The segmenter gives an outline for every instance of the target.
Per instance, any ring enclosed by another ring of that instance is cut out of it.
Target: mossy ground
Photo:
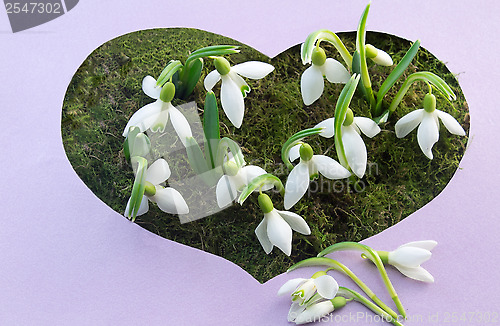
[[[248,163],[260,166],[279,177],[285,184],[287,172],[280,159],[281,145],[293,134],[332,116],[342,85],[326,83],[324,95],[311,106],[305,107],[301,99],[299,80],[305,68],[300,61],[299,46],[291,48],[272,59],[231,39],[194,29],[156,29],[131,33],[107,42],[92,53],[76,72],[67,90],[62,113],[62,136],[68,157],[78,175],[98,197],[118,212],[122,212],[129,197],[134,177],[130,166],[123,155],[123,129],[131,115],[152,100],[141,91],[141,81],[146,74],[157,77],[170,59],[185,60],[189,52],[205,46],[220,44],[241,45],[241,52],[227,57],[232,64],[252,60],[268,62],[275,66],[276,70],[264,79],[248,81],[252,90],[245,100],[245,118],[241,129],[233,128],[220,108],[221,134],[239,142]],[[395,138],[394,123],[405,114],[420,107],[428,86],[422,83],[412,87],[395,113],[382,128],[382,132],[373,139],[364,137],[368,152],[369,165],[366,176],[360,181],[365,190],[357,193],[349,181],[317,180],[311,184],[311,194],[304,197],[292,210],[305,218],[312,230],[310,237],[294,233],[292,254],[289,258],[276,248],[266,256],[253,231],[263,218],[254,196],[242,206],[236,205],[214,215],[182,225],[178,218],[164,213],[151,204],[149,213],[137,218],[137,224],[161,236],[223,257],[239,265],[261,282],[283,272],[294,262],[316,255],[321,249],[339,241],[360,241],[397,223],[430,201],[441,192],[457,169],[468,139],[451,135],[441,126],[440,139],[433,149],[434,160],[427,159],[418,146],[415,132],[402,139]],[[443,78],[453,89],[457,98],[452,107],[438,95],[438,109],[451,113],[468,132],[468,107],[454,75],[433,55],[421,48],[404,76],[416,71],[431,71]],[[390,53],[397,64],[410,46],[410,42],[390,35],[368,32],[366,41]],[[313,136],[307,140],[316,152],[336,158],[333,140]],[[393,68],[370,65],[369,69],[375,91]],[[369,107],[357,93],[350,105],[356,115],[369,116]],[[196,100],[199,108],[203,108],[205,92],[201,80],[188,101]],[[338,33],[352,54],[354,46],[355,33]],[[390,101],[402,83],[402,77],[386,96]],[[282,197],[274,193],[272,197],[276,207],[282,210]],[[325,44],[327,55],[342,60],[333,48]],[[203,76],[213,69],[212,60],[205,60]]]

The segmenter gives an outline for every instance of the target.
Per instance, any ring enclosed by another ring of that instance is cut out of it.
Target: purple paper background
[[[287,325],[288,300],[275,295],[280,285],[291,277],[310,277],[311,269],[280,276],[262,285],[237,266],[220,258],[158,237],[123,218],[100,201],[79,179],[66,158],[60,135],[60,120],[63,97],[73,74],[86,57],[102,43],[128,32],[155,27],[195,27],[234,38],[272,56],[304,40],[311,31],[322,28],[338,31],[354,31],[366,1],[188,1],[147,1],[137,2],[84,0],[69,13],[48,23],[20,33],[12,34],[5,10],[0,10],[1,78],[0,99],[1,115],[0,144],[2,163],[0,196],[2,203],[0,234],[0,325]],[[496,211],[498,202],[499,162],[498,140],[495,134],[500,119],[497,100],[499,76],[497,61],[500,4],[494,1],[403,1],[373,0],[367,29],[394,34],[412,40],[420,39],[423,45],[455,72],[468,102],[472,118],[469,145],[458,171],[441,195],[398,225],[364,242],[380,249],[391,249],[411,240],[434,239],[439,242],[432,259],[424,265],[436,278],[435,284],[423,284],[402,277],[390,268],[390,275],[410,317],[406,325],[438,325],[447,324],[473,325],[494,324],[477,321],[489,312],[500,323],[498,268],[499,217]],[[374,268],[353,254],[336,255],[370,285],[385,302],[390,301]],[[364,325],[374,315],[354,302],[336,314],[348,325]]]

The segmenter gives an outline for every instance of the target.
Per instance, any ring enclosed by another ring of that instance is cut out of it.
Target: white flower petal
[[[316,169],[321,174],[325,177],[329,179],[341,179],[349,177],[351,174],[350,172],[334,159],[324,155],[314,155],[312,159]]]
[[[241,126],[244,114],[244,99],[240,89],[236,83],[229,77],[226,75],[222,76],[221,101],[222,107],[228,118],[231,122],[236,128],[240,128]]]
[[[240,64],[234,65],[231,70],[242,76],[252,79],[259,79],[263,78],[275,69],[273,66],[267,63],[256,61],[249,61]]]
[[[317,124],[314,128],[323,127],[324,129],[319,135],[326,138],[330,138],[334,136],[334,127],[335,119],[333,118],[329,118]]]
[[[250,165],[241,168],[239,174],[243,175],[245,179],[245,185],[247,185],[255,178],[259,176],[267,173],[264,169],[258,166]],[[264,184],[262,188],[261,187],[262,191],[264,191],[268,190],[274,187],[274,185],[272,184]],[[257,188],[255,191],[259,191]]]
[[[255,230],[255,233],[261,245],[266,253],[267,254],[268,254],[272,251],[273,247],[273,245],[270,241],[267,232],[267,220],[268,219],[264,218]]]
[[[236,199],[237,195],[236,187],[229,176],[223,175],[219,180],[216,187],[216,196],[218,205],[220,208],[224,208],[228,206]]]
[[[221,78],[221,76],[217,70],[214,70],[211,72],[205,77],[204,82],[204,86],[207,91],[211,91],[212,89],[215,85]]]
[[[264,214],[267,219],[267,234],[270,242],[284,252],[288,257],[291,253],[292,231],[290,227],[286,221],[280,216],[276,210],[272,210],[271,212]]]
[[[439,110],[435,110],[435,111],[448,131],[453,134],[461,136],[465,136],[466,133],[462,127],[457,121],[454,117],[447,113]]]
[[[404,275],[412,279],[413,279],[424,282],[432,283],[434,282],[434,278],[428,271],[423,268],[419,266],[414,268],[408,268],[403,266],[395,265],[396,268]]]
[[[148,75],[148,76],[144,77],[143,81],[142,82],[142,90],[143,90],[145,94],[154,99],[158,99],[160,96],[160,92],[161,94],[162,87],[160,87],[156,86],[157,80],[153,78],[154,77]]]
[[[249,86],[243,78],[234,72],[232,71],[231,70],[228,74],[229,77],[234,81],[239,88],[244,98],[245,98],[250,91],[251,90]]]
[[[324,82],[323,75],[320,68],[314,64],[306,69],[303,73],[301,77],[301,92],[304,104],[306,105],[310,105],[314,102],[321,97],[324,89]]]
[[[130,127],[135,126],[139,128],[141,132],[143,132],[150,128],[152,124],[156,121],[162,109],[162,101],[158,100],[154,102],[147,105],[143,107],[137,111],[132,115],[124,129],[123,135],[125,138],[128,134]]]
[[[396,122],[395,127],[396,136],[399,138],[403,138],[420,124],[422,120],[424,112],[424,109],[419,109],[411,112],[404,116]]]
[[[319,320],[322,317],[334,311],[334,307],[331,301],[329,300],[314,304],[309,307],[299,315],[297,317],[295,320],[295,324],[303,324]]]
[[[336,295],[339,289],[339,285],[333,277],[329,275],[324,275],[314,279],[314,283],[316,287],[318,294],[327,299],[333,299]]]
[[[419,126],[417,132],[417,137],[418,143],[422,151],[429,159],[433,159],[432,149],[433,145],[438,141],[439,137],[439,125],[437,119],[437,115],[430,113],[424,112],[422,121]]]
[[[166,181],[170,177],[171,173],[169,166],[166,160],[160,158],[155,161],[147,170],[145,180],[151,183],[156,186]]]
[[[399,248],[406,247],[415,247],[424,249],[430,251],[437,245],[437,242],[433,240],[425,240],[421,241],[416,241],[407,243],[400,246]]]
[[[401,247],[393,251],[388,253],[388,260],[389,264],[407,267],[417,267],[427,260],[431,258],[431,252],[425,249],[414,247]]]
[[[381,130],[380,128],[372,119],[364,117],[354,117],[354,123],[367,137],[371,138],[378,134]]]
[[[299,315],[306,309],[306,305],[301,305],[301,304],[297,302],[293,302],[288,313],[287,320],[290,322],[294,322],[298,315]]]
[[[367,160],[367,153],[365,145],[360,135],[356,132],[352,126],[347,126],[342,129],[342,137],[345,154],[348,162],[349,166],[355,175],[362,179],[366,170]]]
[[[287,294],[290,295],[303,283],[309,279],[301,278],[294,278],[296,279],[291,279],[286,282],[282,285],[278,291],[277,295],[279,296]]]
[[[345,67],[341,63],[336,60],[331,58],[327,58],[325,62],[321,67],[323,73],[327,79],[331,83],[342,83],[344,84],[348,82],[351,76]]]
[[[288,177],[286,183],[285,187],[284,204],[284,208],[288,210],[300,200],[307,190],[310,181],[309,176],[309,170],[307,164],[301,161],[300,163],[293,168]]]
[[[192,132],[189,124],[187,120],[183,114],[175,107],[171,105],[169,108],[169,111],[171,122],[176,132],[185,147],[187,142],[186,138],[192,137]]]
[[[189,214],[189,209],[187,204],[181,194],[176,190],[170,187],[164,188],[160,187],[156,187],[156,194],[152,198],[157,204],[159,208],[163,211],[167,213],[174,214]]]
[[[149,209],[149,205],[148,200],[146,196],[143,196],[141,202],[141,203],[136,216],[139,216],[145,214]],[[130,219],[131,217],[130,213],[129,215],[130,203],[130,198],[127,203],[126,208],[124,214],[124,216]]]
[[[377,55],[373,58],[372,59],[376,64],[384,66],[389,66],[393,65],[393,61],[390,55],[386,53],[386,52],[379,49],[377,49]]]
[[[307,235],[311,234],[310,228],[309,227],[305,220],[299,215],[295,213],[287,211],[281,211],[277,210],[277,211],[281,216],[290,226],[293,230],[302,234]]]
[[[165,129],[169,119],[169,110],[165,108],[171,103],[163,103],[162,106],[163,107],[161,111],[158,115],[154,122],[151,124],[150,129],[153,132],[164,132]]]
[[[300,157],[300,150],[301,144],[297,144],[292,147],[289,152],[289,159],[292,163],[294,161]]]

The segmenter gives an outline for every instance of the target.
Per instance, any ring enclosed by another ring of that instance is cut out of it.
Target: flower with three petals
[[[425,241],[418,241],[407,243],[390,252],[378,251],[379,255],[384,263],[387,263],[393,266],[406,276],[413,279],[425,282],[434,282],[433,276],[426,270],[419,265],[430,259],[432,254],[431,251],[437,244],[437,242],[432,240],[427,240]]]
[[[301,199],[308,189],[311,178],[317,177],[318,173],[329,179],[341,179],[349,177],[351,173],[339,163],[330,157],[323,155],[313,155],[313,151],[310,145],[304,143],[294,146],[290,151],[290,158],[292,161],[298,157],[300,157],[300,162],[293,168],[288,177],[285,185],[284,208],[289,209]]]
[[[162,211],[172,214],[185,214],[189,213],[189,209],[182,195],[176,190],[170,187],[163,187],[162,185],[170,176],[171,172],[167,162],[163,159],[157,159],[146,171],[145,179],[146,185],[144,195],[141,201],[137,216],[144,214],[149,210],[148,200],[157,204]],[[130,199],[128,200],[124,215],[130,219],[131,218],[129,210],[130,204]]]
[[[332,302],[323,300],[330,300],[334,298],[339,290],[339,286],[335,279],[328,275],[323,270],[314,274],[310,279],[298,278],[292,279],[286,282],[278,291],[278,295],[291,295],[292,304],[288,314],[288,321],[299,324],[307,321],[313,315],[320,314],[323,316],[331,312],[333,307]],[[328,302],[328,304],[322,302]]]
[[[262,79],[275,69],[273,66],[267,63],[255,61],[250,61],[243,63],[237,64],[231,67],[228,61],[222,57],[217,57],[214,62],[216,69],[208,74],[205,78],[204,85],[207,91],[211,91],[217,82],[222,79],[220,96],[222,108],[233,125],[237,128],[241,127],[244,114],[244,99],[250,90],[249,86],[241,76],[252,79]]]
[[[341,128],[343,145],[347,162],[352,171],[357,177],[362,178],[365,174],[367,163],[367,152],[365,144],[360,135],[362,133],[371,138],[378,134],[381,130],[379,126],[371,119],[364,117],[354,117],[352,112],[349,108],[347,111],[346,118]],[[329,138],[334,137],[334,128],[335,118],[329,118],[316,125],[315,128],[322,127],[325,129],[319,135],[324,137]]]
[[[230,205],[237,197],[237,193],[247,185],[255,178],[259,176],[267,173],[265,170],[258,166],[251,165],[240,167],[236,164],[234,159],[231,159],[223,164],[224,175],[218,180],[216,188],[216,196],[218,205],[220,208],[224,208]],[[273,185],[264,185],[261,190],[269,190]]]
[[[184,115],[175,107],[170,103],[175,94],[175,87],[173,83],[168,82],[162,87],[156,86],[156,81],[152,76],[147,76],[143,79],[142,88],[145,94],[157,101],[148,104],[135,112],[129,120],[124,130],[123,135],[125,138],[128,134],[129,128],[133,126],[139,127],[141,132],[143,132],[149,129],[154,132],[163,132],[169,119],[170,119],[175,131],[179,137],[184,146],[186,146],[186,138],[192,137],[191,127]]]
[[[449,114],[436,109],[436,99],[434,95],[430,94],[426,94],[424,101],[424,108],[413,111],[398,120],[395,126],[396,135],[398,138],[402,138],[409,134],[414,129],[418,126],[417,135],[418,143],[422,151],[429,159],[433,159],[432,147],[439,139],[439,119],[450,133],[461,136],[465,136],[465,131],[457,121]]]
[[[259,204],[264,214],[264,218],[255,230],[256,235],[266,254],[269,254],[275,245],[288,256],[290,256],[292,248],[292,230],[308,236],[311,232],[309,227],[303,218],[297,214],[287,211],[279,211],[274,208],[270,198],[265,194],[260,194],[258,198]]]
[[[330,83],[347,83],[351,77],[348,71],[341,63],[334,59],[326,57],[325,51],[322,48],[318,47],[313,50],[311,58],[312,65],[304,71],[301,77],[301,92],[304,104],[306,105],[310,105],[320,98],[324,89],[324,78],[325,76]]]

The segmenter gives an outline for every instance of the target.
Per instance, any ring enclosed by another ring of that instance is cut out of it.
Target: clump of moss
[[[130,193],[134,177],[130,166],[123,155],[123,129],[132,113],[152,101],[141,90],[142,78],[147,75],[157,76],[170,59],[179,59],[184,61],[190,52],[205,46],[220,44],[241,45],[241,52],[227,57],[231,64],[252,60],[268,62],[275,66],[275,71],[264,79],[249,82],[252,91],[245,100],[246,110],[242,129],[234,128],[220,109],[221,136],[227,136],[239,143],[249,164],[259,165],[285,182],[287,172],[280,159],[281,145],[293,134],[334,115],[334,106],[343,85],[326,83],[324,95],[311,106],[305,107],[301,99],[299,80],[305,68],[301,63],[298,44],[272,59],[257,51],[229,38],[193,29],[154,29],[131,33],[109,41],[97,49],[82,63],[68,87],[62,110],[62,135],[67,156],[79,176],[98,197],[119,213],[123,212]],[[359,241],[394,225],[431,200],[442,191],[458,167],[466,146],[467,138],[454,136],[444,131],[433,150],[435,159],[429,161],[420,150],[414,133],[402,139],[395,138],[394,123],[406,113],[421,107],[426,85],[414,84],[398,109],[374,139],[366,139],[369,163],[366,176],[360,182],[364,191],[356,192],[351,181],[318,179],[310,185],[311,196],[306,196],[291,209],[305,218],[313,231],[309,237],[294,233],[292,255],[288,257],[276,249],[268,256],[264,253],[254,233],[263,216],[253,196],[243,206],[235,205],[214,215],[182,225],[178,218],[162,212],[152,204],[148,213],[137,218],[136,223],[161,236],[223,257],[239,265],[261,282],[283,272],[293,263],[312,256],[329,245],[342,241]],[[438,108],[452,114],[466,128],[468,108],[455,76],[447,70],[444,64],[422,47],[407,71],[385,97],[391,100],[406,76],[416,71],[430,71],[440,76],[450,85],[458,97],[452,106],[438,96]],[[390,53],[397,64],[411,44],[409,41],[391,35],[368,32],[366,41]],[[313,137],[307,140],[316,152],[337,158],[332,139]],[[370,65],[369,70],[375,91],[393,68]],[[369,116],[368,104],[357,93],[350,105],[355,114]],[[195,101],[201,109],[206,93],[200,80],[193,94],[184,102]],[[338,34],[350,51],[354,50],[355,32]],[[324,45],[328,56],[341,59],[332,47]],[[206,59],[202,77],[214,68],[210,61]],[[276,194],[271,195],[278,210],[282,205],[282,198]]]

